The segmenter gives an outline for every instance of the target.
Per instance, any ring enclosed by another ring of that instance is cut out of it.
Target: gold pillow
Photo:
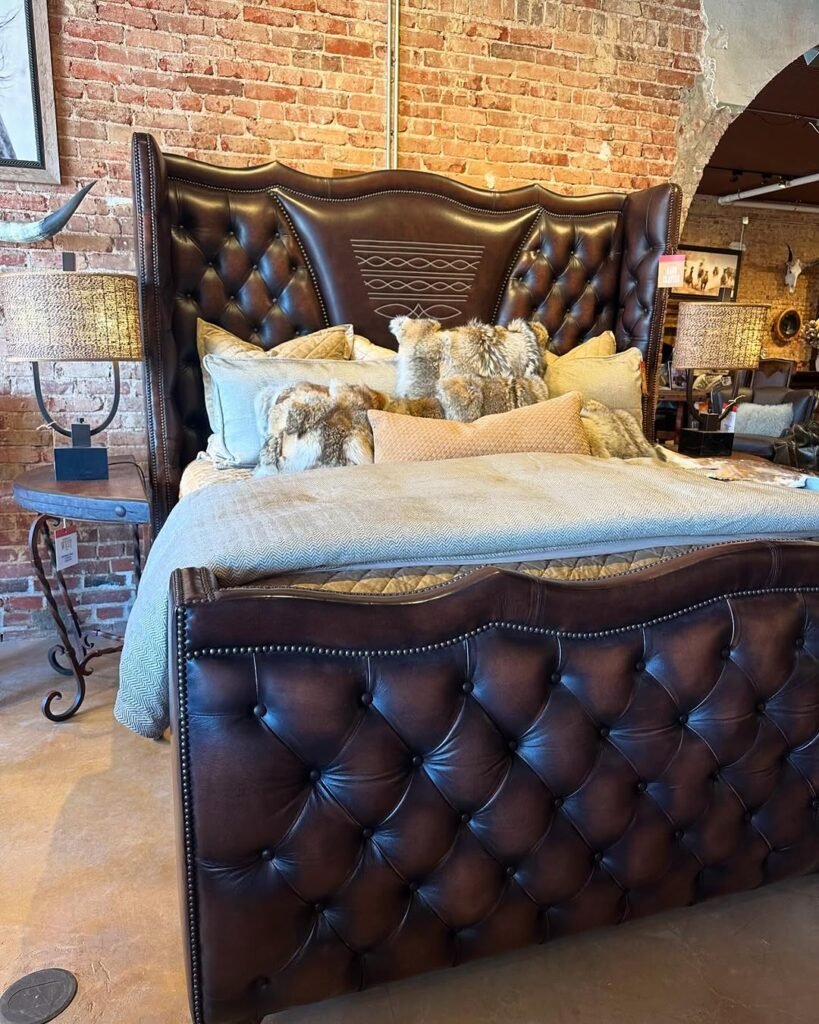
[[[612,356],[595,358],[560,358],[548,368],[546,382],[549,396],[553,398],[572,392],[580,392],[584,401],[595,400],[613,409],[619,409],[630,413],[638,422],[642,424],[642,356],[639,350],[633,348]]]
[[[343,359],[352,359],[354,332],[351,324],[334,326],[291,339],[270,350],[265,350],[241,339],[223,328],[198,318],[197,323],[197,344],[200,360],[209,354],[231,357],[264,358]]]
[[[373,431],[375,462],[422,462],[494,454],[524,452],[570,453],[590,455],[590,451],[580,418],[582,401],[579,393],[572,393],[553,400],[541,402],[503,413],[483,417],[471,423],[416,418],[383,411],[370,410],[367,414]]]
[[[560,361],[611,356],[616,353],[616,340],[612,331],[607,331],[578,345],[561,356],[548,350],[544,354],[544,359],[547,370]]]
[[[331,327],[289,340],[268,351],[239,338],[223,328],[197,318],[197,347],[201,363],[207,355],[235,358],[262,359],[284,358],[303,359],[348,360],[352,358],[354,331],[350,324]],[[211,374],[203,372],[203,385],[206,411],[211,424],[216,422],[212,396]]]

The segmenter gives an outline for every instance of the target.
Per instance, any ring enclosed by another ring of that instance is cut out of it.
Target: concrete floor
[[[46,664],[44,643],[0,643],[0,991],[23,973],[50,966],[67,967],[79,977],[79,994],[59,1024],[184,1024],[188,1021],[177,908],[168,744],[141,740],[112,721],[116,663],[100,660],[84,709],[73,722],[56,727],[40,716],[39,699],[57,679]],[[277,1016],[275,1024],[502,1024],[707,1024],[817,1024],[819,1016],[819,875],[753,893],[591,934]]]

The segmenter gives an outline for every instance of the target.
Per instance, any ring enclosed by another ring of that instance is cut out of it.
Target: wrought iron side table
[[[29,547],[32,564],[60,639],[48,652],[49,663],[57,673],[75,678],[76,692],[70,705],[62,710],[53,710],[54,702],[64,699],[61,691],[53,690],[44,697],[41,708],[45,717],[54,722],[62,722],[72,717],[82,705],[86,689],[85,680],[93,671],[89,664],[96,658],[122,649],[122,637],[93,627],[87,629],[80,620],[63,573],[55,569],[55,548],[51,529],[65,519],[84,522],[129,524],[132,531],[134,573],[138,585],[141,569],[140,525],[149,523],[149,505],[143,474],[135,461],[111,462],[108,480],[80,481],[56,481],[52,466],[29,470],[13,482],[13,496],[18,506],[37,513],[29,532]],[[50,564],[51,574],[57,585],[57,595],[44,565],[43,548]],[[109,642],[107,646],[97,647],[96,638]]]

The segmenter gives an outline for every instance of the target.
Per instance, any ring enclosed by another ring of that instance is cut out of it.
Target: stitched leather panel
[[[570,612],[552,603],[561,588],[510,576],[423,602],[430,618],[446,624],[452,602],[460,608],[474,591],[473,630],[403,653],[359,655],[298,644],[311,633],[309,600],[230,594],[249,636],[288,618],[289,647],[189,652],[183,679],[183,759],[192,885],[194,1000],[207,1024],[229,1022],[579,931],[816,870],[819,861],[819,594],[807,592],[742,594],[698,604],[745,553],[736,550],[715,563],[711,552],[684,556],[690,604],[669,617],[608,632],[605,620],[590,635],[573,632]],[[345,648],[369,633],[379,643],[385,621],[418,617],[419,605],[334,604],[324,604],[326,616],[346,608]],[[573,585],[591,605],[629,606],[629,594],[669,574],[657,568],[603,585]],[[208,599],[188,612],[188,643],[218,634],[225,601]],[[797,580],[802,572],[783,547],[781,559],[769,546],[769,585]],[[493,603],[510,624],[490,625],[479,616],[491,582]],[[749,586],[766,571],[762,545],[756,545],[745,577]],[[816,551],[800,545],[801,556],[815,565]]]
[[[276,197],[295,228],[314,267],[331,323],[350,323],[372,342],[395,349],[398,345],[389,330],[389,321],[398,314],[435,319],[449,327],[473,319],[492,323],[508,267],[538,211],[533,206],[512,212],[488,212],[432,193],[387,191],[351,199],[329,200],[276,190]]]

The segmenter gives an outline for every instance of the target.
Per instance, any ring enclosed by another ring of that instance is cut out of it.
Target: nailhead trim
[[[190,955],[191,1000],[193,1015],[193,1024],[203,1024],[199,939],[198,904],[195,880],[195,855],[191,797],[189,740],[187,717],[187,690],[186,667],[190,654],[187,632],[187,609],[183,606],[176,610],[177,671],[179,711],[178,722],[178,738],[180,758],[180,780],[183,826],[183,838],[185,865],[185,897]]]
[[[690,612],[702,609],[723,601],[739,598],[786,593],[819,593],[819,587],[789,587],[730,592],[711,599],[690,605],[683,609],[636,624],[591,632],[576,632],[532,626],[500,620],[493,620],[481,626],[441,641],[403,648],[361,649],[330,648],[317,645],[281,644],[199,648],[187,651],[188,658],[215,657],[278,653],[295,653],[347,658],[374,657],[400,657],[410,654],[421,654],[454,646],[494,629],[501,629],[533,635],[570,639],[595,639],[620,635],[674,620]]]

